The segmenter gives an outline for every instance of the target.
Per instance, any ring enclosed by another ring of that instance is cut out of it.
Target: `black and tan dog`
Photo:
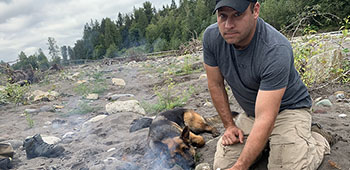
[[[171,167],[175,164],[179,165],[184,169],[189,169],[195,165],[194,157],[195,155],[195,151],[194,147],[202,147],[205,143],[204,138],[196,134],[204,132],[208,132],[212,133],[213,137],[217,137],[219,134],[216,128],[209,125],[206,120],[199,114],[196,111],[180,108],[166,111],[161,113],[154,118],[149,128],[148,141],[149,146],[154,153],[158,155],[159,158],[162,158],[169,163],[167,164]]]

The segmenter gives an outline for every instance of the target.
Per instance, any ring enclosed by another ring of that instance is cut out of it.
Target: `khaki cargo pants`
[[[285,110],[278,114],[271,136],[269,137],[270,145],[270,151],[268,161],[268,170],[316,170],[319,166],[324,158],[324,154],[330,154],[330,146],[324,137],[317,133],[311,131],[311,116],[308,109],[296,109],[292,110]],[[240,144],[240,143],[228,146],[222,146],[222,139],[220,138],[218,142],[214,160],[214,170],[218,168],[225,169],[232,167],[238,158],[245,144]],[[237,127],[239,127],[244,133],[245,141],[251,130],[254,122],[254,117],[249,117],[245,114],[239,114],[235,121]]]
[[[7,143],[4,143],[0,142],[0,159],[9,158],[13,158],[14,152],[13,148],[12,148],[11,144]]]

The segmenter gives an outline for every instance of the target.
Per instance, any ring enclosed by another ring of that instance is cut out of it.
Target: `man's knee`
[[[232,167],[239,157],[240,154],[243,148],[244,144],[240,144],[240,143],[228,146],[226,146],[222,145],[222,137],[220,137],[220,138],[218,141],[215,155],[214,160],[214,164],[213,166],[214,170],[218,169],[216,168],[226,169]]]

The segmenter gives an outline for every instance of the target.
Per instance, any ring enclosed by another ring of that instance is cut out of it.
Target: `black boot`
[[[43,141],[41,136],[39,135],[41,134],[37,134],[31,138],[26,139],[24,142],[23,146],[26,150],[26,154],[28,159],[34,158],[37,157],[47,157],[52,158],[60,156],[65,150],[62,146],[52,144],[48,144]]]
[[[1,159],[0,160],[0,170],[7,170],[12,168],[11,159],[12,158],[3,158]]]
[[[332,135],[332,134],[324,130],[320,124],[318,123],[312,123],[311,127],[311,131],[314,132],[318,133],[324,137],[326,139],[330,146],[333,146],[338,140],[336,135]]]

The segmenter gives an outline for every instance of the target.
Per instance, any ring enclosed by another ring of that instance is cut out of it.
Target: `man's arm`
[[[230,170],[237,170],[235,169],[243,170],[247,170],[253,163],[259,154],[260,154],[267,142],[268,138],[272,132],[277,115],[278,114],[282,98],[284,94],[286,88],[276,90],[268,91],[259,90],[257,97],[255,108],[255,120],[252,129],[241,154],[239,158],[235,164]]]
[[[218,67],[213,67],[206,64],[204,64],[206,70],[208,81],[208,87],[215,107],[220,116],[226,130],[222,138],[222,144],[225,145],[229,145],[240,142],[243,143],[243,132],[235,126],[235,124],[233,120],[231,111],[229,106],[228,97],[225,87],[224,83],[224,79]]]

